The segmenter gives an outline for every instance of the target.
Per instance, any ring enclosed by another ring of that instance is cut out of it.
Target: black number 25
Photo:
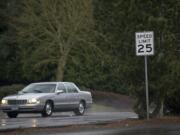
[[[146,47],[146,52],[150,53],[152,51],[152,47],[151,44],[146,44],[146,46],[145,46],[141,44],[139,45],[138,46],[138,53],[144,53],[144,47]]]

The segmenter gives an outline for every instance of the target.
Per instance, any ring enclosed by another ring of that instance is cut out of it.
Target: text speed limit
[[[154,54],[154,36],[153,32],[137,32],[135,36],[136,36],[136,54],[137,56],[152,55]]]

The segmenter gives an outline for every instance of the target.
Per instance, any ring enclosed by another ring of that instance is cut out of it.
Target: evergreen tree
[[[13,26],[11,25],[15,23],[14,19],[18,14],[19,12],[18,7],[20,3],[18,0],[1,0],[0,3],[0,49],[0,83],[1,81],[0,85],[4,84],[15,83],[22,81],[21,78],[21,67],[19,61],[20,57],[19,56],[19,51],[17,47],[16,40],[16,32]]]
[[[124,1],[122,0],[106,1],[100,0],[95,2],[97,7],[95,14],[97,21],[99,31],[101,31],[107,39],[103,42],[101,41],[102,46],[106,45],[110,48],[106,51],[111,55],[111,65],[115,65],[110,69],[113,71],[113,75],[118,75],[119,84],[125,84],[125,89],[132,94],[137,98],[137,102],[135,107],[137,112],[141,117],[145,117],[146,107],[145,103],[144,74],[144,67],[143,58],[137,57],[135,55],[135,42],[134,36],[136,31],[154,31],[155,35],[155,56],[149,58],[149,64],[150,104],[155,104],[156,107],[153,113],[156,116],[161,111],[162,112],[164,101],[173,87],[177,91],[180,87],[176,83],[178,82],[173,79],[179,77],[179,73],[177,73],[177,69],[179,72],[179,55],[176,49],[176,42],[179,38],[177,33],[177,24],[179,22],[179,1],[173,1],[167,0],[163,1],[148,0],[150,1],[134,0],[128,0]],[[177,74],[172,74],[175,70]]]

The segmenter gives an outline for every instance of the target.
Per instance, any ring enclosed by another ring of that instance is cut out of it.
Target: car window
[[[55,92],[56,84],[31,84],[29,85],[22,90],[21,92],[24,93],[54,93]]]
[[[64,92],[65,93],[66,93],[66,89],[63,83],[59,83],[57,89],[58,90],[63,90]]]
[[[78,91],[74,85],[70,83],[67,83],[66,85],[68,93],[78,93]]]

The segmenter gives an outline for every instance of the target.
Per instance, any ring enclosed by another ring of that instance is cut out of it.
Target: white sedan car
[[[92,97],[90,92],[85,91],[81,91],[74,83],[68,82],[44,82],[40,83],[33,83],[24,88],[23,90],[19,91],[17,95],[13,95],[9,96],[3,98],[1,104],[1,109],[7,114],[9,118],[16,118],[19,112],[20,113],[41,113],[43,117],[51,116],[53,112],[62,111],[73,111],[77,115],[83,115],[85,111],[85,109],[91,106],[92,102]]]

